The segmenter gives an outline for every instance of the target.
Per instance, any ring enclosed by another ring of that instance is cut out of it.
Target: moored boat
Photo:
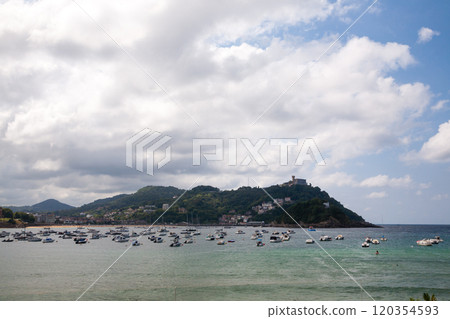
[[[430,239],[424,239],[416,241],[417,245],[422,246],[432,246],[432,243]]]

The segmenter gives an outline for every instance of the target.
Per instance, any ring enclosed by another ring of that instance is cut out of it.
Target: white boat
[[[167,235],[166,232],[161,232],[157,235],[160,236],[166,236]]]
[[[41,238],[35,237],[31,237],[26,241],[31,242],[41,242],[42,240]]]
[[[219,240],[218,242],[217,240],[217,245],[225,245],[225,241],[223,240]]]
[[[132,242],[132,246],[139,246],[142,244],[137,240],[133,240]]]
[[[178,236],[177,233],[173,232],[170,232],[168,236],[169,237],[177,237]]]
[[[365,248],[370,247],[370,244],[369,243],[365,241],[365,242],[362,243],[362,247]]]
[[[190,238],[186,240],[185,239],[184,244],[193,244],[194,242],[195,241],[191,238]]]
[[[208,234],[205,239],[208,241],[214,241],[215,239],[214,235],[210,234]]]
[[[197,236],[201,235],[201,232],[197,231],[196,231],[192,233],[193,236]]]
[[[383,241],[387,241],[387,238],[385,237],[383,236],[385,235],[381,236],[380,240]]]
[[[76,244],[86,244],[88,242],[87,238],[83,237],[81,238],[76,238],[75,243]]]
[[[178,237],[176,237],[170,245],[170,247],[179,247],[183,245],[178,241]]]
[[[154,243],[162,243],[163,241],[164,240],[160,237],[156,237],[154,240]]]
[[[334,238],[336,239],[334,240],[344,240],[344,236],[340,234]]]
[[[443,242],[444,240],[439,237],[441,236],[435,236],[435,239],[439,241],[439,242]]]
[[[258,235],[259,234],[252,234],[251,238],[249,239],[254,240],[255,240],[259,238]]]
[[[430,239],[424,239],[416,241],[417,245],[422,246],[432,246],[432,243]]]
[[[331,237],[326,235],[321,235],[323,236],[320,236],[319,240],[322,241],[331,241],[332,239]]]
[[[158,231],[160,233],[169,232],[165,227],[160,227]]]
[[[6,237],[3,241],[2,239],[2,242],[12,242],[15,240],[9,237],[7,239]]]
[[[372,244],[378,245],[379,243],[380,245],[380,241],[377,239],[372,239]]]
[[[245,232],[240,229],[236,231],[235,234],[245,234]]]
[[[289,241],[290,239],[290,238],[289,234],[283,234],[282,239],[282,241]]]
[[[294,234],[297,233],[293,230],[288,229],[287,232],[289,234]]]
[[[122,242],[128,242],[129,240],[129,239],[123,236],[117,236],[113,238],[113,241],[121,243]]]
[[[310,238],[306,240],[306,244],[312,244],[316,242],[312,239]]]
[[[55,240],[49,237],[48,237],[46,238],[41,242],[46,243],[53,243],[54,241]]]
[[[282,242],[282,237],[280,236],[271,236],[269,241],[271,242],[269,243],[277,243]]]

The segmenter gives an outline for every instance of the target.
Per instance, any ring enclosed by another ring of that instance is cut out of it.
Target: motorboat
[[[217,245],[225,245],[225,241],[223,240],[218,240],[217,243]]]
[[[158,231],[160,233],[170,232],[164,227],[160,227]]]
[[[29,242],[41,242],[42,240],[41,238],[35,237],[31,237],[26,240]]]
[[[310,238],[306,240],[306,244],[312,244],[316,242],[312,239]]]
[[[228,243],[234,243],[236,241],[234,240],[228,240]]]
[[[259,240],[258,238],[256,245],[257,247],[261,247],[265,245],[260,238]]]
[[[274,236],[279,235],[281,234],[277,231],[275,231],[271,233],[273,234],[271,235],[276,235]]]
[[[4,231],[0,232],[0,238],[8,237],[10,234],[10,232],[9,232]]]
[[[311,226],[309,226],[308,231],[316,231],[316,229],[315,229]]]
[[[326,235],[321,235],[323,236],[320,236],[319,240],[322,241],[331,241],[332,239],[331,237]]]
[[[365,242],[362,243],[362,247],[365,248],[370,247],[370,244],[369,243],[365,241]]]
[[[282,237],[282,241],[289,241],[290,239],[290,238],[289,234],[285,233],[287,234],[283,234]]]
[[[432,239],[428,239],[430,240],[432,244],[439,244],[440,241],[439,240],[435,238],[430,238]]]
[[[137,240],[133,240],[132,242],[132,246],[139,246],[142,244]]]
[[[48,237],[43,240],[41,241],[44,243],[53,243],[54,241],[55,240],[49,237]]]
[[[95,239],[100,239],[100,235],[97,233],[93,233],[92,232],[91,237],[90,239],[95,240],[93,239],[97,240]]]
[[[382,236],[381,236],[380,240],[383,241],[387,241],[387,239],[384,235]]]
[[[377,239],[372,239],[372,244],[378,245],[379,243],[380,245],[380,241]]]
[[[262,233],[269,233],[269,231],[265,229],[264,230],[263,228]]]
[[[156,238],[154,235],[150,237],[149,235],[148,239],[151,241],[154,241]]]
[[[191,238],[190,238],[186,240],[185,239],[184,244],[193,244],[194,242],[195,241]]]
[[[2,242],[12,242],[15,240],[13,239],[8,237],[8,238],[3,239]]]
[[[439,241],[439,242],[443,242],[444,240],[439,237],[441,236],[435,236],[434,240],[435,239]]]
[[[162,243],[163,241],[164,240],[160,237],[156,237],[154,240],[154,243]]]
[[[76,238],[75,243],[76,244],[86,244],[88,241],[86,237],[82,237],[80,238]]]
[[[113,241],[121,243],[119,242],[128,242],[129,240],[129,239],[123,236],[117,236],[113,238]]]
[[[245,234],[245,232],[240,229],[236,231],[235,234]]]
[[[208,241],[214,241],[215,239],[214,235],[210,234],[208,234],[205,239]]]
[[[365,240],[365,242],[370,243],[372,242],[372,238],[370,237],[366,237]]]
[[[288,229],[287,232],[289,234],[294,234],[297,233],[293,230]]]
[[[197,236],[201,235],[201,232],[197,231],[196,231],[192,233],[193,236]]]
[[[168,236],[169,237],[177,237],[178,236],[177,233],[173,232],[170,232]],[[185,234],[187,233],[182,232],[182,235],[184,233]]]
[[[170,247],[179,247],[183,245],[179,242],[178,238],[180,237],[175,237],[173,241],[170,245]]]
[[[225,238],[223,237],[225,236],[221,233],[219,233],[215,235],[215,239],[218,240]]]
[[[255,240],[259,238],[258,235],[259,234],[252,234],[251,238],[249,239],[254,240]]]
[[[271,236],[269,241],[271,242],[269,243],[277,243],[282,242],[282,237],[280,236]]]
[[[424,239],[416,241],[417,245],[422,246],[432,246],[432,243],[430,239]]]
[[[336,236],[335,239],[336,240],[344,240],[344,236],[340,234]]]
[[[157,235],[160,236],[165,236],[168,234],[165,232],[161,232]]]

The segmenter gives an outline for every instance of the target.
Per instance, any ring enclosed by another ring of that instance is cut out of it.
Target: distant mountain
[[[59,202],[58,200],[53,199],[49,199],[42,202],[35,204],[31,206],[13,206],[7,207],[16,212],[20,211],[25,212],[32,212],[36,213],[53,212],[69,210],[74,208],[74,207],[64,203]]]

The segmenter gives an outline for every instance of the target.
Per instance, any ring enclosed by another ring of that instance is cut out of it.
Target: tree
[[[2,211],[3,217],[6,218],[13,218],[14,214],[12,210],[8,208],[3,208]]]

